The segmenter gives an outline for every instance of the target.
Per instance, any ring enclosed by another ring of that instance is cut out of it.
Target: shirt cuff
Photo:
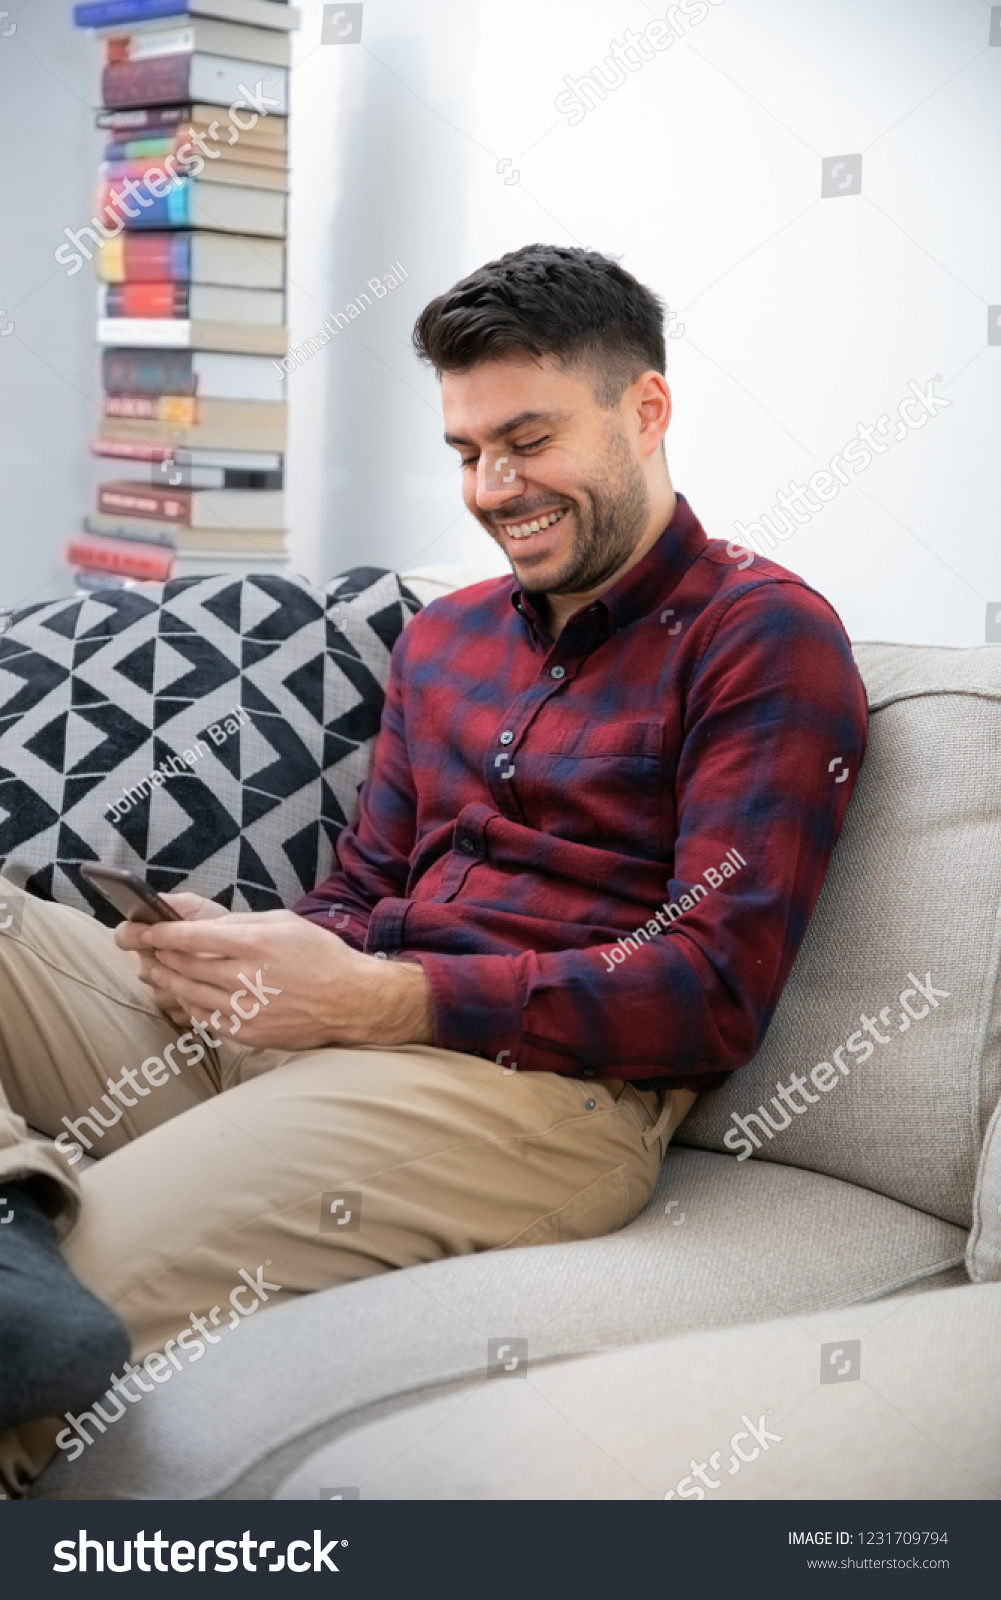
[[[401,955],[422,965],[428,978],[435,1009],[435,1043],[438,1047],[494,1060],[509,1070],[529,1068],[530,1063],[522,1060],[522,1011],[514,957],[469,954],[454,956],[405,950]],[[554,1070],[548,1063],[544,1070]]]

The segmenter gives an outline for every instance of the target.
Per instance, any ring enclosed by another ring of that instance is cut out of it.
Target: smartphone
[[[136,874],[126,870],[87,863],[81,866],[81,874],[91,883],[129,920],[151,924],[159,921],[184,920],[171,907]]]

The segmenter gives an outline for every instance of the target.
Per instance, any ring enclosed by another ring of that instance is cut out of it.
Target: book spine
[[[180,141],[171,130],[160,132],[153,136],[138,138],[134,136],[135,130],[126,130],[113,138],[104,148],[102,159],[107,162],[142,160],[159,160],[176,149]]]
[[[171,547],[145,544],[90,534],[80,534],[71,539],[65,551],[65,559],[70,566],[150,581],[163,581],[170,577],[175,557]]]
[[[97,209],[109,228],[132,230],[162,229],[186,224],[188,210],[189,180],[181,177],[166,193],[154,195],[141,184],[136,184],[131,194],[106,179],[98,190]]]
[[[191,506],[191,491],[166,489],[122,483],[100,485],[98,491],[98,510],[104,513],[117,513],[135,517],[152,518],[162,521],[188,523]]]
[[[94,257],[95,272],[100,280],[107,283],[121,283],[126,278],[123,235],[102,242]]]
[[[90,448],[91,453],[101,458],[116,459],[155,464],[174,459],[178,448],[169,444],[152,443],[143,440],[99,438],[91,441]]]
[[[107,417],[127,418],[144,421],[156,421],[173,426],[195,427],[198,421],[198,402],[194,397],[170,395],[153,396],[143,395],[105,395],[103,403],[103,414]]]
[[[192,354],[188,351],[135,349],[130,350],[108,349],[103,354],[103,386],[108,395],[127,394],[193,396],[196,391],[197,380],[193,368]]]
[[[189,26],[184,28],[156,30],[148,33],[140,32],[106,39],[106,58],[109,62],[114,59],[144,60],[157,58],[167,55],[191,53],[195,50],[195,36],[193,28]]]
[[[189,104],[181,106],[143,107],[118,110],[103,110],[96,118],[96,127],[115,131],[115,137],[134,137],[143,130],[176,129],[177,125],[190,117],[194,108]]]
[[[141,21],[162,16],[184,15],[188,12],[188,0],[91,0],[91,3],[76,4],[73,15],[75,25],[82,28],[101,28],[123,23]]]
[[[172,233],[153,233],[149,234],[125,234],[122,243],[123,280],[127,283],[164,283],[172,281],[184,281],[186,275],[175,270],[179,259],[183,260],[186,254],[187,240],[176,238]]]
[[[102,180],[119,184],[126,178],[132,178],[139,186],[145,186],[147,172],[154,173],[154,183],[160,183],[159,174],[164,171],[159,158],[151,156],[135,158],[117,158],[101,162],[99,176]],[[178,161],[174,163],[179,175],[184,175],[185,166],[193,166],[196,158],[193,154],[186,162]],[[144,196],[154,197],[152,190],[144,188]],[[176,181],[167,173],[167,181]]]
[[[127,283],[105,286],[99,300],[99,316],[108,318],[135,317],[159,319],[188,317],[188,286],[169,283]]]
[[[189,81],[191,58],[188,54],[157,57],[142,61],[127,60],[108,64],[102,72],[102,94],[105,107],[151,105],[190,100]]]
[[[151,520],[146,524],[141,519],[129,518],[121,519],[116,523],[112,517],[106,515],[102,524],[94,517],[88,516],[83,517],[83,533],[97,538],[134,541],[146,546],[150,544],[171,550],[176,550],[175,524],[165,525]]]

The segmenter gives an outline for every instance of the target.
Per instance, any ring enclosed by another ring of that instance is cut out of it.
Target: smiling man
[[[440,374],[447,441],[460,455],[464,502],[508,557],[513,573],[438,599],[411,622],[393,652],[382,727],[356,821],[338,839],[338,870],[292,911],[235,915],[192,894],[171,897],[185,921],[106,932],[72,909],[29,902],[20,932],[0,938],[0,1072],[13,1110],[0,1112],[0,1177],[16,1222],[0,1231],[0,1266],[11,1289],[0,1315],[2,1470],[13,1493],[44,1463],[59,1424],[26,1422],[90,1397],[103,1349],[109,1368],[121,1359],[121,1325],[94,1310],[113,1306],[141,1356],[223,1305],[246,1264],[267,1261],[275,1300],[450,1255],[596,1236],[624,1226],[649,1200],[669,1138],[694,1099],[752,1058],[765,1035],[823,883],[865,749],[866,701],[845,634],[831,606],[798,578],[766,560],[735,563],[672,488],[663,447],[671,415],[660,302],[611,259],[588,251],[536,245],[491,262],[426,307],[415,328],[416,350]],[[67,1131],[104,1158],[79,1183],[65,1158]],[[90,1329],[86,1372],[73,1368],[73,1316]],[[18,1113],[60,1139],[63,1154],[29,1141]],[[51,1330],[55,1289],[68,1309],[62,1346]],[[60,1215],[70,1264],[87,1290],[54,1257]]]

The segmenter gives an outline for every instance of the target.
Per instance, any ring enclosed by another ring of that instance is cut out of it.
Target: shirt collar
[[[686,499],[679,493],[674,517],[646,555],[588,609],[607,622],[608,633],[613,633],[648,614],[673,591],[687,570],[708,545],[707,536]],[[548,634],[529,595],[516,583],[511,592],[511,605],[523,616],[537,636],[549,638]],[[573,617],[566,625],[572,627]]]

